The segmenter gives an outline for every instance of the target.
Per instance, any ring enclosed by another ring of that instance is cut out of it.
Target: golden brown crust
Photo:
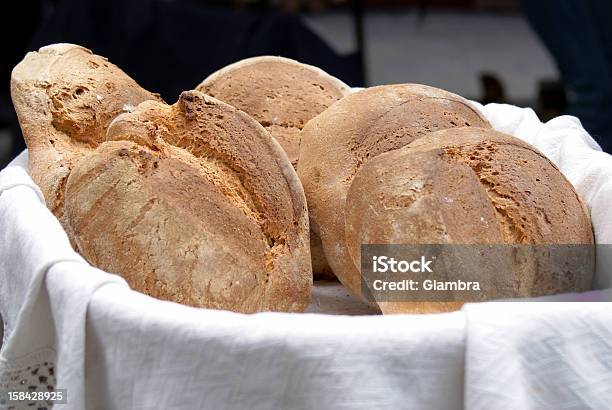
[[[295,167],[299,158],[300,132],[307,122],[338,100],[350,92],[350,87],[316,67],[300,63],[288,58],[269,56],[261,56],[238,61],[210,75],[196,89],[225,102],[245,112],[262,124],[281,145]]]
[[[311,275],[306,202],[295,172],[280,147],[259,124],[245,114],[228,105],[196,91],[182,93],[178,102],[172,106],[152,101],[141,104],[133,112],[120,115],[109,127],[106,142],[93,154],[76,166],[68,179],[66,206],[69,224],[80,253],[102,269],[121,273],[135,289],[156,297],[200,307],[217,308],[249,313],[264,310],[303,311],[310,301]]]
[[[360,296],[360,272],[352,262],[345,239],[345,217],[346,195],[353,178],[362,165],[378,155],[402,147],[434,130],[470,125],[489,127],[487,120],[463,98],[445,91],[421,85],[403,84],[369,88],[347,96],[310,121],[303,130],[298,173],[304,186],[311,216],[311,224],[318,227],[326,256],[336,276],[356,295]]]
[[[300,149],[301,131],[305,124],[332,104],[350,92],[350,87],[316,67],[300,63],[291,59],[272,56],[262,56],[243,60],[227,66],[211,75],[196,88],[247,113],[263,125],[282,146],[294,167],[297,166]],[[311,232],[312,262],[314,273],[329,277],[332,271],[327,264],[317,232]]]
[[[29,169],[32,177],[42,190],[48,206],[59,219],[63,222],[63,200],[66,178],[73,166],[103,140],[108,124],[120,113],[150,99],[160,100],[158,96],[145,90],[116,66],[85,48],[71,44],[56,44],[41,48],[38,52],[31,52],[14,68],[11,78],[11,96],[29,152]]]
[[[354,179],[347,195],[346,238],[354,264],[359,264],[361,243],[439,244],[526,244],[541,245],[594,244],[589,216],[574,188],[554,165],[533,147],[516,138],[488,129],[471,127],[442,130],[428,135],[402,148],[376,157],[361,168]],[[566,256],[524,248],[520,257],[512,258],[503,264],[500,258],[505,256],[505,248],[491,257],[491,262],[500,268],[498,278],[484,278],[490,285],[485,300],[509,296],[495,293],[502,288],[494,284],[503,275],[514,288],[514,298],[584,291],[590,288],[593,271],[592,253],[588,252],[573,260],[566,260]],[[380,304],[384,313],[443,311],[461,304],[390,302]],[[511,271],[502,272],[505,266],[512,266]]]
[[[199,306],[249,312],[264,310],[302,311],[309,303],[312,280],[310,263],[307,209],[302,187],[284,151],[261,125],[241,111],[196,91],[183,93],[177,104],[170,106],[140,87],[117,67],[86,49],[72,44],[57,44],[29,54],[13,71],[11,82],[12,97],[30,153],[30,172],[45,195],[48,207],[58,216],[76,249],[95,266],[123,275],[134,288],[159,298]]]

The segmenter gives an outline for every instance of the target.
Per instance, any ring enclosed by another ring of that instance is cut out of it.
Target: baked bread
[[[212,74],[199,84],[196,89],[227,103],[245,112],[262,124],[281,145],[294,166],[298,163],[300,145],[300,132],[306,123],[342,97],[350,93],[350,88],[344,83],[316,67],[300,63],[291,59],[272,56],[261,56],[242,60],[227,66]]]
[[[103,141],[107,127],[117,115],[136,106],[144,100],[160,100],[159,96],[145,90],[116,66],[103,57],[94,54],[88,49],[72,44],[55,44],[41,48],[38,52],[31,52],[13,69],[11,79],[11,96],[29,152],[29,172],[44,194],[48,208],[63,222],[63,204],[66,179],[72,168]]]
[[[297,172],[304,187],[310,212],[311,230],[320,233],[325,254],[334,274],[357,296],[362,297],[360,274],[349,253],[345,237],[345,213],[347,192],[355,175],[363,165],[378,155],[404,146],[435,130],[464,126],[490,127],[486,119],[463,98],[445,91],[423,85],[404,84],[373,87],[348,95],[313,119],[302,129],[302,142]]]
[[[309,303],[312,283],[309,247],[308,216],[304,194],[296,174],[283,150],[262,126],[243,112],[196,91],[184,92],[176,104],[169,106],[139,87],[121,71],[103,59],[78,46],[56,45],[28,55],[13,72],[12,94],[30,153],[30,167],[45,193],[49,207],[56,212],[77,251],[96,267],[122,275],[134,289],[158,298],[200,307],[226,309],[246,313],[269,310],[303,311]]]
[[[495,276],[483,278],[488,290],[485,299],[540,296],[560,293],[584,291],[590,289],[594,267],[594,256],[590,246],[555,250],[554,245],[592,245],[594,241],[588,212],[573,186],[547,158],[530,145],[516,138],[488,129],[465,127],[434,132],[402,148],[376,157],[360,168],[349,189],[346,202],[346,240],[354,265],[360,266],[361,243],[432,244],[512,244],[537,245],[522,247],[492,247],[470,267],[468,261],[457,264],[448,272],[449,279],[460,278],[462,268],[485,271],[485,264],[490,263],[488,272],[496,272]],[[411,312],[426,312],[450,310],[460,305],[460,301],[448,303],[421,303],[397,302],[379,303],[384,313]],[[511,294],[500,293],[508,283]]]
[[[66,210],[68,223],[79,252],[95,265],[109,271],[120,272],[133,288],[158,298],[175,301],[194,306],[233,310],[238,312],[277,311],[303,311],[309,303],[312,282],[309,249],[307,212],[305,198],[296,174],[281,148],[258,123],[241,111],[196,91],[183,92],[178,102],[172,106],[152,101],[143,102],[133,112],[121,115],[109,126],[106,143],[74,168],[66,186]]]
[[[211,75],[198,85],[197,89],[229,104],[247,113],[265,127],[284,149],[293,165],[297,166],[300,147],[300,132],[307,122],[338,100],[350,92],[350,88],[344,83],[316,67],[300,63],[288,58],[269,56],[261,56],[243,60],[227,66]],[[324,276],[333,276],[324,255],[318,231],[311,229],[311,249],[313,270],[316,274]]]

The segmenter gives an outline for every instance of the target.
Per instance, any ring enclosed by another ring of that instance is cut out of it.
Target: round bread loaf
[[[291,59],[272,56],[261,56],[242,60],[227,66],[206,78],[196,89],[227,103],[247,113],[264,126],[283,148],[294,166],[298,163],[300,147],[300,132],[307,122],[338,100],[350,92],[350,88],[344,83],[316,67],[300,63]]]
[[[229,104],[249,114],[268,130],[284,149],[294,167],[297,166],[300,148],[300,132],[307,122],[338,100],[350,92],[350,88],[339,80],[316,67],[300,63],[291,59],[272,56],[261,56],[243,60],[227,66],[211,75],[198,85],[197,89]],[[333,276],[325,258],[318,231],[311,229],[311,249],[313,272],[323,276]]]
[[[13,69],[11,79],[11,96],[29,153],[29,172],[44,194],[48,208],[63,222],[63,203],[66,178],[76,163],[102,142],[109,123],[119,114],[134,107],[144,100],[160,100],[159,96],[146,91],[116,66],[85,48],[71,44],[55,44],[41,48],[38,52],[31,52]]]
[[[313,119],[302,129],[302,142],[297,172],[304,187],[309,206],[311,230],[320,233],[326,257],[335,275],[356,295],[362,297],[360,274],[349,253],[345,238],[345,220],[346,194],[357,171],[368,161],[380,154],[402,147],[435,130],[466,126],[489,127],[487,120],[464,99],[454,94],[424,85],[403,84],[373,87],[348,95]]]
[[[178,102],[171,106],[155,101],[142,102],[133,112],[117,116],[108,129],[105,143],[74,167],[67,181],[65,205],[68,229],[79,252],[93,264],[105,270],[121,274],[133,288],[155,297],[199,307],[215,308],[247,313],[261,311],[303,311],[309,303],[312,280],[310,261],[307,208],[302,188],[295,172],[282,149],[260,124],[244,113],[224,103],[196,91],[183,92]]]
[[[572,185],[550,161],[533,147],[519,139],[488,129],[465,127],[434,132],[404,147],[372,159],[357,172],[350,187],[346,202],[346,239],[354,266],[360,266],[361,244],[460,244],[591,245],[594,241],[588,212]],[[554,251],[555,247],[500,247],[497,252],[476,261],[475,269],[482,269],[487,261],[495,268],[487,270],[497,274],[483,280],[490,284],[485,300],[510,296],[497,293],[503,287],[494,285],[499,281],[508,281],[512,286],[512,297],[525,297],[584,291],[590,289],[594,267],[594,257],[591,247]],[[442,311],[457,308],[461,303],[384,302],[379,304],[384,313]],[[461,267],[453,267],[450,279],[460,278]]]

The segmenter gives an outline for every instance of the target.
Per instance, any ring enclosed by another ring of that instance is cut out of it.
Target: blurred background
[[[193,88],[209,74],[230,63],[255,55],[280,55],[318,66],[354,87],[406,82],[421,83],[443,88],[482,103],[497,102],[533,107],[544,120],[566,113],[576,115],[605,150],[612,153],[612,24],[612,3],[608,0],[334,0],[79,0],[21,0],[4,6],[0,28],[3,32],[0,98],[0,167],[19,152],[24,145],[10,99],[9,84],[11,70],[28,51],[57,41],[78,43],[108,58],[149,90],[160,93],[167,103],[173,103],[181,91]]]

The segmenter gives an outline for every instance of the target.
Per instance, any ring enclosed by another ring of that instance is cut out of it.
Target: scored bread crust
[[[488,129],[471,127],[444,130],[432,133],[400,149],[380,155],[363,166],[354,178],[347,197],[346,236],[353,262],[359,264],[362,243],[430,244],[508,244],[557,245],[594,244],[589,212],[571,184],[550,160],[530,145],[516,138]],[[544,248],[499,248],[493,248],[477,262],[477,271],[496,272],[495,276],[480,278],[481,286],[488,290],[479,296],[484,300],[514,297],[529,297],[589,290],[594,268],[594,254],[587,248],[578,250],[575,258],[567,258],[568,253],[550,252]],[[378,303],[384,313],[431,312],[454,310],[462,304],[460,300],[445,302],[392,302],[384,300]],[[448,279],[459,279],[462,274],[453,270]],[[512,295],[502,294],[502,289],[512,289]]]
[[[94,54],[86,48],[72,44],[54,44],[42,48],[37,52],[31,52],[13,69],[11,77],[11,96],[29,153],[29,173],[43,192],[48,208],[64,223],[63,206],[66,178],[76,163],[98,146],[103,139],[107,126],[116,116],[146,100],[160,100],[159,96],[145,90],[116,66],[103,57]]]
[[[404,146],[432,131],[468,125],[472,126],[491,127],[485,118],[466,100],[454,94],[431,87],[413,84],[401,84],[368,88],[345,97],[311,120],[302,131],[302,142],[298,173],[304,187],[309,206],[311,229],[320,232],[325,254],[335,275],[357,296],[366,299],[361,293],[361,283],[359,270],[350,256],[345,237],[345,218],[346,196],[352,180],[361,166],[378,155]]]
[[[312,281],[310,263],[307,209],[301,184],[283,150],[261,125],[241,111],[196,91],[184,92],[176,105],[168,106],[156,95],[143,89],[117,67],[82,47],[70,44],[55,44],[29,54],[14,68],[11,79],[11,94],[29,152],[30,173],[43,192],[48,206],[60,220],[75,248],[94,266],[123,275],[133,288],[159,298],[197,306],[252,312],[263,310],[301,311],[309,304]]]
[[[111,123],[106,136],[107,142],[73,169],[65,189],[67,221],[79,252],[96,266],[112,272],[119,272],[133,288],[158,298],[200,307],[224,309],[247,313],[262,311],[303,311],[309,303],[312,283],[310,262],[307,209],[304,194],[296,174],[282,149],[259,124],[243,112],[197,91],[181,93],[178,103],[171,106],[155,101],[143,102],[133,112],[120,115]]]
[[[293,165],[297,166],[300,148],[301,130],[307,122],[338,100],[352,91],[346,84],[317,67],[301,63],[288,58],[273,56],[260,56],[245,59],[229,65],[212,74],[199,84],[196,89],[234,106],[250,115],[263,125],[280,144],[284,149]],[[325,259],[318,231],[311,230],[311,245],[313,272],[331,277],[332,273]]]

